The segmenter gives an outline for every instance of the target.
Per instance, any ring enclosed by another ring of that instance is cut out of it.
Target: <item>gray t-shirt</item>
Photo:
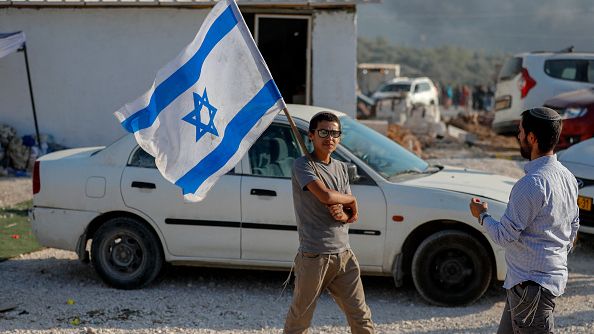
[[[319,179],[311,163],[307,157],[303,156],[295,160],[292,172],[292,184],[293,198],[300,244],[300,251],[323,254],[339,253],[349,249],[348,225],[334,220],[326,205],[319,201],[306,187],[310,182]],[[321,162],[315,161],[324,183],[331,189],[346,194],[351,194],[347,168],[347,164],[332,158],[328,165]]]

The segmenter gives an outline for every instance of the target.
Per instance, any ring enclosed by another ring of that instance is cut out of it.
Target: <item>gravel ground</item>
[[[283,292],[282,283],[287,276],[287,272],[277,272],[179,267],[169,267],[157,283],[142,290],[125,291],[113,289],[104,285],[90,266],[79,262],[74,253],[53,249],[46,249],[0,263],[0,305],[16,304],[16,309],[0,313],[0,333],[275,333],[280,333],[291,298],[292,287]],[[497,281],[478,302],[470,306],[450,308],[432,306],[425,303],[410,284],[398,289],[394,288],[391,278],[381,277],[364,277],[364,285],[378,333],[495,333],[503,307],[504,291]],[[570,275],[566,294],[557,300],[556,325],[559,333],[593,333],[594,327],[594,268],[591,264],[594,248],[591,243],[581,242],[569,260]],[[344,316],[328,295],[323,295],[317,307],[312,328],[313,333],[348,333]],[[436,159],[429,162],[486,170],[520,178],[522,163],[511,160],[483,159]],[[4,206],[30,199],[30,179],[0,179],[0,202]]]
[[[98,278],[91,267],[76,260],[74,253],[51,249],[47,249],[0,263],[1,300],[18,304],[16,309],[0,314],[0,333],[231,333],[280,333],[291,298],[291,287],[281,294],[286,272],[276,272],[178,267],[170,268],[157,283],[142,290],[125,291],[108,288]],[[494,284],[478,302],[470,306],[449,308],[431,306],[424,303],[412,287],[394,288],[390,278],[378,277],[364,277],[364,285],[378,333],[494,333],[503,307],[504,292],[499,283]],[[594,333],[594,269],[590,262],[594,251],[592,246],[581,245],[569,258],[570,276],[566,294],[557,300],[556,325],[559,333]],[[316,309],[312,333],[348,333],[345,318],[328,295],[323,295]]]

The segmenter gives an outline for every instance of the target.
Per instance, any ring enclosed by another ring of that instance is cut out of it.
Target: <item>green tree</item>
[[[502,53],[487,53],[481,50],[474,50],[451,46],[443,46],[435,48],[427,48],[423,49],[397,46],[392,45],[383,38],[379,37],[375,39],[358,38],[358,62],[363,63],[395,63],[401,65],[401,76],[427,76],[440,84],[455,85],[463,84],[472,85],[491,85],[495,83],[498,70],[509,55]]]

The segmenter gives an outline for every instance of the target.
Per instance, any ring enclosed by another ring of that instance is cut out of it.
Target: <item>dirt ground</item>
[[[28,200],[32,199],[32,181],[30,177],[0,177],[0,208],[8,207]]]

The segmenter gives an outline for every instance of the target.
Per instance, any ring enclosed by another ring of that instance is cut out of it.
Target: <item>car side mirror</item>
[[[349,178],[349,183],[352,184],[358,181],[361,177],[362,176],[358,175],[358,171],[357,166],[353,163],[347,162],[347,170]]]

